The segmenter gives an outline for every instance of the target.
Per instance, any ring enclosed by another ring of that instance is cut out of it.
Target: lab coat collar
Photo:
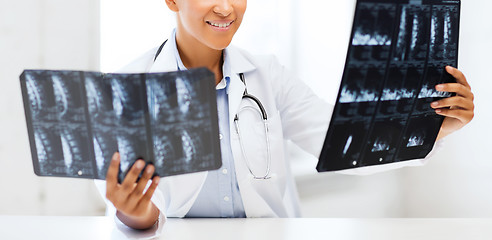
[[[231,72],[237,74],[242,73],[246,73],[255,70],[256,68],[245,56],[243,53],[241,53],[239,49],[233,46],[229,46],[229,47],[225,49],[225,53],[229,56],[231,67]]]
[[[177,71],[178,69],[176,60],[173,48],[175,47],[175,42],[174,31],[169,40],[164,46],[161,52],[155,61],[150,68],[149,72],[162,72]],[[231,73],[236,74],[249,72],[255,70],[256,68],[240,51],[240,50],[232,46],[230,46],[225,49],[225,54],[229,57],[230,61]]]

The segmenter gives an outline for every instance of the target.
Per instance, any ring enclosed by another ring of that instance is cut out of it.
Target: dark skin
[[[111,201],[117,210],[116,216],[124,223],[131,228],[143,230],[152,227],[157,221],[160,213],[157,207],[152,203],[151,198],[160,180],[158,176],[152,177],[153,174],[155,169],[152,165],[148,165],[144,170],[145,162],[142,160],[138,160],[129,171],[122,183],[118,183],[117,177],[120,163],[120,157],[119,153],[115,153],[112,158],[106,177],[106,198]],[[144,191],[147,184],[151,178],[152,178],[152,182],[147,191]],[[138,176],[142,171],[142,176],[137,183]]]

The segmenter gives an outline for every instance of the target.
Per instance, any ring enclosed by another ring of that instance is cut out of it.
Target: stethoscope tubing
[[[240,110],[235,116],[234,120],[236,131],[238,135],[242,154],[249,171],[254,179],[261,180],[265,180],[270,178],[271,160],[270,143],[268,135],[269,130],[268,125],[268,119],[266,111],[260,100],[256,97],[252,95],[247,92],[247,87],[243,73],[239,74],[241,80],[245,86],[245,90],[243,93],[242,99],[249,99],[256,103],[258,109],[251,106],[247,106]],[[267,149],[267,165],[265,174],[261,176],[258,176],[253,173],[250,162],[248,158],[243,144],[241,139],[243,139],[240,129],[239,124],[239,118],[238,116],[239,112],[246,109],[251,109],[258,112],[263,121],[264,127],[265,137],[265,141]]]

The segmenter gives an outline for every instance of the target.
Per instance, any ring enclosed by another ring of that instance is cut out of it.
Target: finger
[[[471,89],[471,88],[466,78],[463,73],[459,70],[453,67],[449,66],[447,66],[446,69],[446,71],[450,74],[456,79],[458,83],[462,84],[468,88]]]
[[[159,183],[160,179],[160,177],[159,176],[155,176],[152,180],[152,183],[147,190],[144,195],[141,199],[140,201],[144,203],[150,201]]]
[[[136,187],[135,188],[133,193],[138,196],[142,195],[144,190],[147,185],[148,182],[152,176],[154,172],[154,166],[150,165],[148,165],[145,169],[145,170],[141,178],[138,182]]]
[[[137,160],[133,165],[126,175],[121,185],[122,191],[123,191],[128,194],[130,194],[133,190],[135,186],[136,181],[138,178],[146,163],[142,160]]]
[[[474,109],[474,105],[472,101],[468,99],[458,96],[454,96],[456,97],[451,97],[442,99],[431,103],[431,107],[435,109],[440,108],[446,108],[451,107],[463,109],[468,110],[472,110]]]
[[[138,205],[144,194],[143,192],[153,174],[154,170],[153,166],[150,165],[145,168],[145,171],[142,177],[139,181],[137,185],[130,196],[129,197],[127,201],[127,205],[133,209],[139,208],[138,207]]]
[[[456,94],[472,100],[474,99],[473,92],[472,94],[471,89],[459,83],[448,83],[444,84],[440,84],[435,87],[437,91],[446,92],[452,92],[456,93]]]
[[[120,160],[120,156],[118,152],[115,152],[112,157],[110,164],[107,171],[106,178],[106,192],[109,193],[113,192],[116,188],[118,183],[118,175]]]
[[[473,119],[474,114],[473,111],[458,109],[436,109],[435,112],[440,115],[457,119],[464,124],[465,124],[469,122]]]

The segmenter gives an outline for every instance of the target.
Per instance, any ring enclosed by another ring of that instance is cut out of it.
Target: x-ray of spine
[[[204,94],[203,87],[200,81],[196,81],[193,77],[186,74],[180,74],[175,77],[158,74],[147,75],[146,83],[148,108],[151,116],[152,125],[162,123],[172,123],[193,120],[203,120],[210,116],[210,105],[202,104],[208,100],[208,96]]]
[[[203,169],[209,167],[207,164],[213,163],[213,155],[209,150],[214,148],[210,145],[212,135],[210,122],[211,112],[211,106],[202,103],[207,102],[208,95],[202,93],[204,88],[201,81],[197,81],[183,72],[176,77],[162,76],[158,74],[148,75],[146,80],[149,112],[150,113],[152,137],[154,144],[155,165],[159,168],[167,171],[158,174],[161,176],[185,172],[193,169]],[[201,164],[206,164],[203,166],[198,166]]]
[[[167,81],[160,81],[156,76],[152,76],[152,78],[147,79],[146,83],[147,93],[147,99],[150,118],[152,125],[156,125],[160,123],[173,123],[178,121],[182,114],[177,114],[180,113],[180,109],[178,106],[178,100],[177,95],[176,86],[175,82],[170,79]]]
[[[444,67],[440,66],[436,66],[430,65],[428,67],[426,76],[423,82],[422,87],[418,96],[418,98],[437,98],[448,97],[452,96],[452,94],[448,92],[440,92],[436,90],[435,90],[434,86],[438,84],[445,83],[447,79],[446,77],[448,73],[446,72],[445,71]]]
[[[362,158],[359,166],[371,165],[390,162],[394,159],[397,149],[400,143],[400,137],[405,127],[406,121],[404,118],[385,119],[384,118],[375,121],[371,132],[368,137],[369,144],[367,145]]]
[[[65,121],[85,123],[85,108],[82,97],[83,93],[81,89],[83,83],[79,73],[73,72],[65,72],[61,71],[59,72],[54,72],[51,76],[51,80],[53,85],[55,101],[57,109],[57,116],[61,121]]]
[[[111,81],[104,81],[101,74],[95,73],[84,73],[88,108],[90,119],[93,125],[97,126],[102,125],[110,126],[115,124],[116,116],[113,110],[113,97],[111,85]]]
[[[396,158],[397,161],[406,160],[425,157],[432,148],[434,144],[435,136],[438,134],[442,120],[441,116],[430,115],[418,116],[411,117],[409,121],[408,126],[402,138],[403,139]]]
[[[85,73],[85,84],[89,117],[92,127],[92,140],[94,148],[94,154],[97,170],[97,178],[104,179],[112,156],[114,152],[118,151],[118,146],[115,134],[115,129],[118,125],[117,124],[115,112],[113,110],[113,96],[111,88],[111,82],[103,79],[101,74],[95,73]]]
[[[388,69],[387,78],[385,85],[382,91],[382,95],[378,113],[379,117],[384,115],[388,117],[393,116],[401,116],[411,113],[415,99],[420,90],[420,85],[424,70],[418,65],[407,65],[391,64]]]
[[[214,156],[207,153],[211,147],[207,141],[210,135],[211,134],[199,128],[192,128],[188,127],[187,129],[176,129],[163,132],[159,132],[162,134],[155,134],[153,138],[155,148],[154,152],[156,160],[154,164],[160,169],[165,170],[165,172],[158,172],[160,176],[164,176],[186,172],[192,169],[204,169],[210,167]]]
[[[45,75],[43,71],[34,71],[26,74],[25,75],[27,92],[30,105],[30,109],[31,115],[33,119],[43,119],[43,121],[56,121],[56,105],[54,95],[54,91],[53,86],[48,76]]]
[[[433,6],[432,10],[431,25],[430,52],[430,59],[435,60],[447,59],[451,58],[456,55],[457,50],[458,34],[458,6]]]
[[[379,93],[380,89],[378,87],[384,78],[384,73],[376,66],[366,67],[360,66],[362,67],[353,67],[349,69],[344,81],[340,95],[339,102],[341,103],[364,102],[374,102],[379,100]]]
[[[348,168],[358,166],[360,157],[362,153],[361,150],[363,148],[365,139],[370,126],[370,120],[366,121],[359,121],[348,123],[341,122],[335,126],[332,134],[328,136],[327,142],[331,146],[324,149],[331,158],[329,162],[322,162],[322,164],[331,165],[335,168],[340,169]]]
[[[38,155],[39,166],[41,171],[50,175],[66,175],[70,176],[75,175],[90,177],[93,175],[91,161],[88,162],[89,157],[89,146],[87,146],[87,133],[68,129],[63,129],[62,131],[58,132],[41,128],[37,128],[35,131],[35,138]]]
[[[321,171],[326,170],[334,170],[387,163],[414,158],[424,157],[431,150],[443,118],[435,113],[429,104],[439,99],[452,96],[452,93],[435,91],[435,85],[455,81],[453,77],[444,71],[447,65],[455,66],[457,62],[457,52],[459,21],[459,1],[432,0],[428,1],[402,1],[358,0],[354,20],[351,39],[341,85],[337,101],[320,157],[317,169]],[[350,129],[358,129],[368,134],[356,134]],[[366,128],[361,128],[361,123],[367,124]]]
[[[427,56],[428,41],[429,35],[429,26],[430,6],[408,5],[403,5],[401,8],[401,14],[398,32],[397,42],[393,54],[393,61],[425,61]]]
[[[377,4],[367,4],[361,3],[357,10],[355,22],[355,27],[351,43],[352,43],[352,50],[348,53],[353,62],[361,61],[366,63],[369,61],[376,64],[376,62],[382,63],[385,62],[390,53],[392,41],[392,34],[393,28],[396,18],[396,6],[392,4],[385,4],[381,3]]]
[[[405,99],[411,99],[415,97],[419,91],[419,87],[423,72],[423,71],[420,67],[416,66],[408,67],[404,66],[393,65],[389,67],[388,77],[382,92],[381,101],[385,101]]]
[[[145,132],[137,131],[126,131],[122,127],[116,131],[116,139],[120,156],[120,169],[119,180],[124,179],[124,177],[134,162],[138,159],[143,159],[147,161],[150,161],[154,159],[149,159],[150,156],[146,153],[147,148],[146,144],[146,136]]]
[[[101,131],[101,129],[96,129],[96,127],[93,131],[93,135],[94,157],[96,162],[97,174],[97,178],[101,179],[105,179],[106,174],[109,166],[111,157],[118,149],[118,141],[113,135],[111,131]]]
[[[63,153],[63,156],[67,172],[65,173],[68,175],[75,175],[84,176],[88,177],[93,175],[93,170],[91,161],[87,160],[91,159],[89,141],[89,137],[85,129],[74,129],[66,128],[62,130],[60,135]]]
[[[86,87],[87,101],[90,119],[92,127],[92,141],[94,148],[94,155],[97,169],[98,177],[104,179],[112,156],[117,150],[120,154],[120,180],[123,179],[125,174],[134,161],[140,158],[150,161],[150,155],[147,151],[145,117],[145,99],[143,95],[144,91],[142,84],[141,76],[137,74],[130,75],[120,74],[106,74],[102,78],[95,74],[86,74]]]
[[[102,81],[109,81],[111,85],[112,103],[112,108],[116,124],[112,126],[111,132],[112,140],[116,139],[117,144],[117,148],[120,154],[120,180],[124,177],[131,166],[137,159],[143,159],[147,161],[152,161],[152,154],[148,151],[152,144],[147,142],[147,132],[145,116],[146,103],[145,90],[145,85],[140,75],[136,74],[106,74]],[[103,129],[108,133],[107,128]],[[103,155],[110,155],[108,153]],[[110,151],[116,151],[112,149]]]
[[[145,90],[144,86],[142,86],[140,75],[112,74],[108,74],[104,77],[111,82],[112,95],[113,111],[120,126],[144,126],[145,122],[144,109],[146,104],[142,94]]]
[[[34,130],[34,136],[39,164],[40,171],[44,173],[48,173],[50,175],[54,175],[64,173],[66,172],[67,167],[63,159],[63,155],[61,141],[59,135],[47,129],[40,127],[35,127]]]
[[[392,41],[392,32],[395,6],[392,4],[361,4],[359,11],[360,20],[360,24],[357,25],[352,41],[352,45],[357,46],[357,45],[372,46],[390,46]]]
[[[62,71],[49,72],[43,71],[33,71],[25,74],[27,92],[29,96],[32,118],[32,124],[37,152],[37,156],[40,170],[49,175],[76,175],[88,177],[92,177],[91,163],[86,161],[90,156],[90,149],[87,144],[88,136],[87,126],[85,122],[85,109],[83,105],[81,85],[82,81],[78,73]]]
[[[120,154],[120,165],[119,180],[121,181],[136,159],[143,159],[159,168],[156,172],[162,176],[215,169],[220,166],[220,147],[218,143],[218,131],[213,74],[204,68],[176,73],[124,74],[104,74],[95,72],[35,70],[27,70],[20,76],[34,166],[36,174],[43,176],[60,176],[104,179],[112,156],[117,150]]]

